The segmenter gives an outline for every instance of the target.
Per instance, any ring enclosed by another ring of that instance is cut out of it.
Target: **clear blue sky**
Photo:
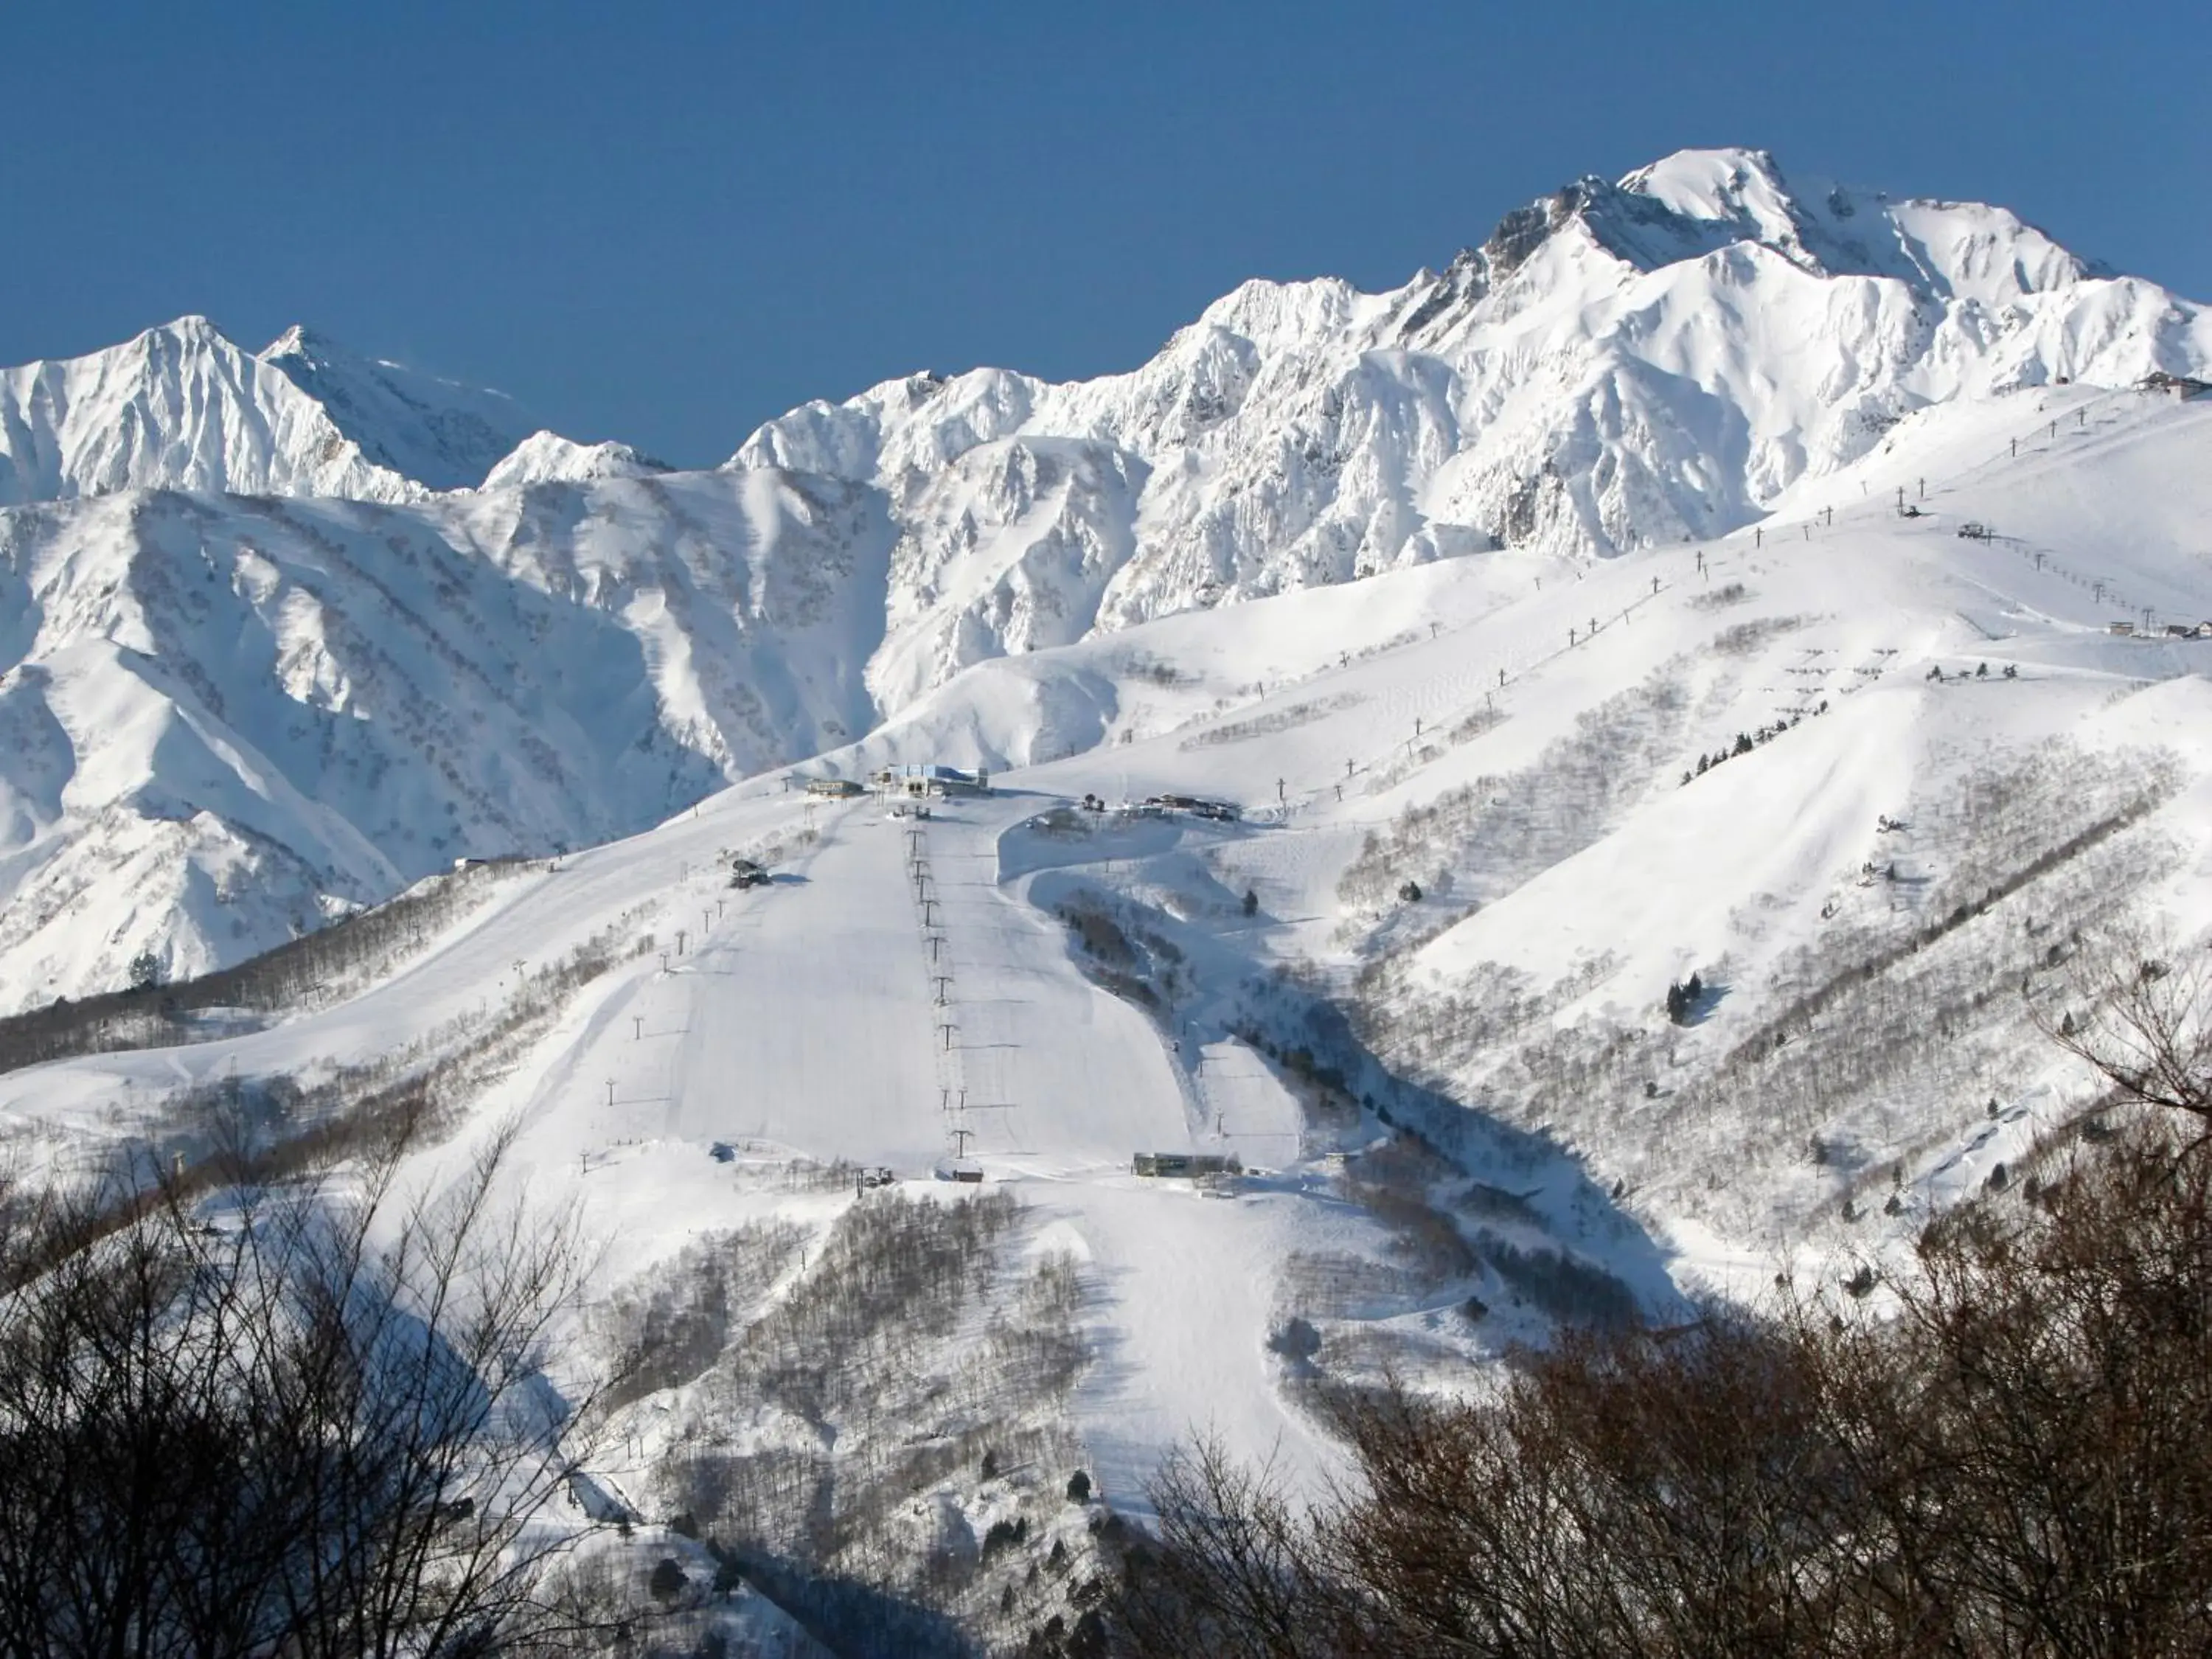
[[[1482,239],[1500,213],[1585,172],[1614,175],[1683,145],[1765,146],[1788,171],[2010,205],[2075,248],[2201,298],[2212,297],[2212,143],[2198,95],[2212,59],[2212,5],[2173,3],[1541,4],[905,4],[412,3],[231,5],[9,0],[0,24],[0,363],[88,350],[185,312],[204,312],[251,346],[303,319],[362,349],[507,390],[572,436],[621,436],[682,464],[717,462],[761,419],[811,396],[842,397],[896,373],[996,362],[1060,378],[1126,368],[1243,276],[1340,274],[1373,288]]]

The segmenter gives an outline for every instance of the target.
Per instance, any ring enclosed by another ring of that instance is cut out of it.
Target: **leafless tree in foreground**
[[[497,1138],[434,1198],[402,1192],[398,1170],[413,1136],[403,1129],[377,1152],[335,1175],[267,1188],[246,1182],[196,1200],[173,1186],[132,1196],[16,1197],[0,1227],[0,1656],[434,1656],[498,1653],[564,1637],[548,1573],[572,1533],[545,1511],[580,1466],[595,1412],[592,1383],[565,1395],[546,1379],[547,1340],[576,1297],[586,1265],[572,1218],[534,1218],[495,1198],[507,1140]]]
[[[2212,951],[2176,950],[2170,942],[2137,933],[2129,934],[2078,957],[2069,979],[2068,1006],[2039,1020],[2047,1036],[2101,1073],[2122,1103],[2153,1108],[2188,1121],[2197,1137],[2212,1136]]]

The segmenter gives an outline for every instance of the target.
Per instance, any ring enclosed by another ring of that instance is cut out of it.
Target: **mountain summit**
[[[302,328],[292,328],[258,356],[238,347],[204,317],[189,315],[85,356],[0,369],[0,505],[106,494],[133,488],[401,501],[435,489],[476,484],[532,424],[507,399],[360,357]]]
[[[1764,151],[1684,150],[1614,181],[1587,177],[1505,216],[1482,245],[1388,293],[1367,295],[1337,279],[1248,283],[1215,303],[1134,373],[1060,385],[994,368],[891,380],[842,404],[812,403],[761,427],[729,463],[828,473],[884,490],[903,529],[894,566],[892,635],[871,684],[894,708],[975,661],[1180,611],[1318,585],[1505,544],[1583,557],[1721,534],[1755,520],[1792,484],[1850,465],[1918,409],[2066,380],[2125,386],[2155,371],[2202,376],[2212,364],[2212,326],[2199,307],[2081,259],[2003,209],[1790,181]]]
[[[302,326],[295,325],[258,355],[316,401],[371,461],[434,489],[476,487],[534,424],[507,396],[438,379],[388,361],[367,359]]]
[[[293,329],[257,356],[191,316],[90,356],[0,371],[0,1007],[110,986],[142,951],[181,973],[230,962],[459,858],[570,845],[640,829],[720,786],[922,718],[937,690],[966,672],[1167,618],[1508,548],[1582,576],[1611,556],[1711,542],[1850,472],[1860,499],[1870,465],[1952,410],[1996,417],[2046,394],[2133,387],[2154,374],[2212,380],[2212,327],[2197,305],[2083,261],[2006,210],[1790,179],[1763,151],[1686,150],[1613,180],[1585,177],[1507,215],[1479,246],[1380,295],[1331,278],[1240,285],[1131,373],[1060,385],[1001,368],[910,374],[767,422],[715,472],[672,473],[622,444],[582,445],[536,428],[499,394],[469,392]],[[1104,741],[1122,697],[1112,676],[1039,678],[975,720],[961,741],[993,766]],[[104,926],[80,926],[88,892],[115,896]]]

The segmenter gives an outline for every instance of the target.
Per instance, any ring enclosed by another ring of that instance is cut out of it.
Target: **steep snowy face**
[[[1061,386],[993,369],[890,380],[842,404],[811,404],[757,430],[729,464],[817,471],[883,490],[901,529],[890,635],[872,678],[890,708],[984,659],[1033,647],[1039,617],[1087,617],[1109,629],[1183,610],[1326,584],[1508,543],[1580,557],[1715,535],[1752,521],[1791,484],[1848,466],[1917,408],[2064,380],[2121,386],[2158,369],[2192,375],[2212,370],[2212,325],[2197,306],[2087,264],[2002,209],[1791,183],[1762,151],[1685,151],[1615,181],[1588,177],[1506,216],[1482,245],[1390,293],[1368,295],[1340,281],[1250,282],[1216,303],[1135,373]],[[1084,501],[1083,552],[1038,555],[1024,479],[1041,439],[1078,442],[1093,476],[1121,481]]]
[[[637,477],[667,472],[672,469],[624,444],[610,441],[585,446],[543,428],[528,437],[491,467],[481,486],[489,491],[547,482],[579,483],[611,477]]]
[[[324,407],[275,368],[244,352],[200,317],[187,317],[88,356],[0,370],[0,505],[104,494],[132,488],[167,488],[295,495],[335,495],[395,501],[421,493],[417,483],[366,453]]]
[[[499,392],[472,388],[419,373],[396,363],[363,358],[325,337],[296,325],[258,355],[320,404],[336,426],[359,445],[368,459],[433,489],[469,488],[484,482],[488,471],[507,455],[532,425],[511,399]]]
[[[0,369],[0,505],[87,496],[140,487],[404,501],[434,489],[475,486],[529,428],[508,400],[357,357],[307,330],[295,328],[258,356],[242,350],[202,317],[186,317],[87,356]]]
[[[1109,583],[1130,559],[1133,510],[1145,478],[1142,462],[1110,445],[1081,440],[1030,438],[979,444],[938,471],[909,473],[915,487],[899,507],[901,531],[890,557],[885,641],[868,666],[868,688],[886,709],[906,706],[940,681],[944,665],[1073,643],[1097,628]]]
[[[519,583],[617,620],[640,645],[663,731],[727,779],[848,743],[876,722],[863,672],[883,636],[892,529],[878,493],[841,481],[765,469],[742,472],[682,473],[577,484],[556,482],[449,497],[438,512],[447,532]]]
[[[869,491],[762,471],[536,485],[396,505],[133,491],[0,512],[0,1008],[114,987],[141,950],[183,975],[239,960],[465,856],[541,852],[620,836],[659,821],[734,776],[847,741],[872,722],[860,670],[880,633],[890,533]]]

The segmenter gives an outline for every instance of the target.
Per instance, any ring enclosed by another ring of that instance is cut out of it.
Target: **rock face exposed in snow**
[[[257,356],[233,343],[203,317],[186,317],[87,356],[0,370],[0,505],[155,488],[395,501],[477,482],[529,427],[507,400],[360,358],[297,327]]]
[[[1311,586],[1509,543],[1578,556],[1715,535],[1751,521],[1793,483],[1832,472],[1868,453],[1899,419],[1929,404],[2068,380],[2118,386],[2159,369],[2196,375],[2212,364],[2212,321],[2161,289],[2087,264],[2004,210],[1790,183],[1763,152],[1685,151],[1614,183],[1587,178],[1507,216],[1482,246],[1388,294],[1365,295],[1337,280],[1248,283],[1213,305],[1136,373],[1060,386],[994,368],[890,380],[842,404],[810,404],[756,431],[730,463],[830,474],[882,489],[901,529],[890,633],[871,682],[890,708],[980,659],[1189,608]]]
[[[672,469],[623,444],[610,441],[585,446],[543,428],[531,435],[495,465],[483,478],[483,489],[497,489],[547,482],[580,483],[610,477],[637,477],[667,472]]]

